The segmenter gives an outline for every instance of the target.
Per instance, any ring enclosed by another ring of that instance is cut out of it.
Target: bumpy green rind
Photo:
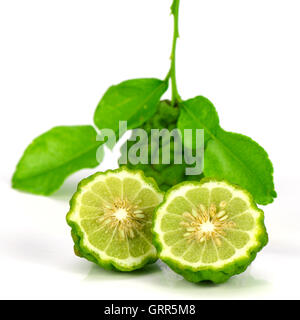
[[[77,256],[84,258],[100,266],[107,270],[112,270],[117,271],[128,272],[140,269],[144,267],[145,265],[155,263],[159,257],[155,256],[147,256],[138,264],[128,266],[122,266],[113,261],[101,259],[97,253],[85,246],[83,241],[84,233],[80,227],[76,222],[71,221],[70,217],[74,210],[76,205],[77,198],[81,192],[83,187],[85,186],[95,179],[98,175],[104,175],[108,173],[117,173],[125,170],[128,172],[139,173],[144,181],[149,184],[159,193],[163,195],[164,194],[159,188],[153,178],[146,177],[142,171],[138,170],[130,170],[125,167],[120,168],[115,170],[108,170],[104,172],[98,172],[83,180],[78,184],[77,190],[74,194],[70,201],[70,209],[66,217],[67,224],[71,227],[71,235],[74,242],[74,251]]]
[[[159,103],[155,114],[140,127],[148,133],[148,148],[149,164],[140,164],[134,165],[128,162],[127,167],[134,170],[138,169],[144,172],[145,176],[154,178],[161,190],[166,191],[175,185],[183,181],[190,180],[199,181],[204,175],[190,176],[185,175],[185,169],[193,166],[184,163],[184,155],[182,164],[175,164],[173,157],[174,157],[172,148],[173,146],[171,141],[171,155],[170,164],[151,164],[151,129],[167,129],[171,131],[177,127],[177,123],[180,111],[178,106],[172,106],[170,101],[164,100]],[[127,141],[127,148],[122,147],[121,151],[123,155],[128,152],[131,146],[135,144],[135,141]],[[160,155],[161,153],[161,145],[160,147]]]
[[[183,182],[170,189],[166,192],[164,200],[156,209],[153,216],[152,232],[153,236],[153,242],[158,252],[158,257],[169,266],[172,270],[181,275],[188,281],[196,283],[203,281],[210,281],[217,284],[226,282],[230,277],[244,272],[256,257],[257,253],[263,249],[263,247],[267,245],[268,241],[268,236],[264,222],[264,212],[260,209],[259,209],[254,201],[252,196],[249,192],[238,186],[230,183],[226,181],[213,178],[204,178],[199,182]],[[250,203],[250,207],[255,210],[260,212],[260,217],[257,223],[260,231],[256,238],[257,242],[257,245],[249,249],[246,257],[242,257],[224,265],[222,268],[218,269],[210,266],[200,269],[196,269],[187,265],[184,265],[174,259],[167,257],[162,257],[161,254],[163,247],[163,245],[160,240],[160,235],[155,232],[155,224],[158,213],[160,209],[164,204],[169,195],[172,191],[176,190],[185,185],[191,185],[200,186],[208,182],[220,182],[222,181],[235,188],[242,191],[249,196]]]

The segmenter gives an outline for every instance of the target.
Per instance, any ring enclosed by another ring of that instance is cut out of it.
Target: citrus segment
[[[162,219],[161,226],[161,230],[164,231],[168,231],[177,230],[183,227],[181,225],[182,219],[179,215],[171,214],[166,214]]]
[[[170,213],[178,214],[180,215],[183,213],[192,209],[192,204],[187,201],[184,197],[178,196],[168,204],[167,211]]]
[[[205,241],[205,245],[202,256],[201,261],[202,259],[202,263],[208,264],[216,262],[218,259],[217,249],[216,248],[213,240],[211,239]]]
[[[211,191],[210,203],[214,203],[219,209],[220,207],[220,203],[222,202],[226,202],[227,204],[232,197],[232,194],[228,189],[220,187],[215,187],[217,188],[213,188]]]
[[[95,231],[95,232],[90,234],[88,239],[91,244],[101,250],[104,250],[112,239],[112,235],[109,231],[109,230],[104,228],[100,228]]]
[[[249,241],[250,239],[249,235],[245,232],[237,230],[231,229],[232,230],[227,229],[226,232],[226,238],[235,248],[240,249],[244,247]]]
[[[138,193],[136,198],[135,201],[139,206],[141,208],[145,209],[149,208],[153,208],[157,206],[161,201],[161,197],[157,194],[157,192],[148,188],[142,188],[140,192]]]
[[[204,188],[197,188],[187,191],[186,196],[186,197],[193,205],[198,206],[201,204],[207,206],[209,203],[210,193],[208,189]]]
[[[121,199],[122,197],[122,191],[123,187],[122,182],[121,180],[115,177],[110,177],[106,179],[105,182],[114,200],[115,199]]]
[[[128,258],[129,254],[128,242],[126,238],[125,241],[123,238],[119,237],[119,236],[116,229],[115,228],[113,236],[106,250],[105,251],[108,256],[120,259],[124,259]]]
[[[251,214],[247,212],[240,215],[237,215],[231,218],[231,219],[235,224],[237,229],[239,229],[245,231],[249,231],[253,229],[255,224],[255,221]]]
[[[92,192],[86,192],[82,195],[82,199],[81,200],[83,205],[84,205],[97,208],[101,208],[103,207],[103,203],[104,201],[98,196]]]
[[[132,178],[125,178],[123,181],[123,191],[124,197],[130,201],[134,200],[135,199],[137,194],[140,190],[142,187],[141,183],[137,180]]]
[[[233,198],[228,204],[226,208],[229,215],[232,217],[236,215],[240,214],[246,211],[248,207],[247,203],[242,199],[238,198]]]
[[[181,241],[177,242],[172,246],[171,251],[174,256],[180,257],[188,250],[190,246],[188,242],[185,240],[179,240]]]
[[[96,182],[90,186],[91,190],[100,197],[103,201],[112,202],[113,200],[112,194],[110,192],[108,188],[104,182]]]
[[[175,244],[176,242],[181,241],[184,236],[185,232],[182,228],[181,230],[171,231],[164,233],[164,242],[169,246],[171,246]]]
[[[224,238],[220,246],[217,246],[218,257],[222,260],[225,260],[230,258],[234,255],[236,251],[234,247]]]
[[[182,258],[188,262],[196,263],[197,262],[201,259],[205,244],[203,243],[196,243],[196,242],[192,244]]]
[[[129,246],[129,251],[131,256],[136,257],[142,256],[150,250],[152,246],[152,243],[146,238],[138,234],[135,238],[131,239],[130,238],[128,242]]]
[[[85,218],[89,218],[98,217],[100,213],[99,208],[95,207],[93,207],[87,206],[82,204],[79,211],[80,216],[83,220]]]

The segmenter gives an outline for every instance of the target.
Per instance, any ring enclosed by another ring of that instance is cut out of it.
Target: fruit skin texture
[[[127,272],[133,271],[141,268],[148,264],[151,264],[156,262],[158,258],[154,256],[145,257],[140,263],[130,266],[121,266],[113,261],[106,261],[100,258],[98,254],[92,251],[84,245],[84,240],[83,242],[84,235],[79,225],[75,222],[70,219],[70,217],[75,209],[77,197],[78,197],[83,187],[90,183],[96,177],[100,175],[104,175],[109,172],[114,173],[120,172],[125,170],[128,172],[133,172],[125,167],[122,167],[116,170],[108,170],[104,172],[99,172],[94,174],[87,178],[82,180],[78,185],[77,190],[74,194],[70,201],[70,209],[66,217],[67,224],[72,228],[71,233],[72,238],[74,242],[74,253],[79,257],[84,258],[100,266],[107,270]],[[163,195],[163,193],[158,187],[154,179],[145,176],[143,172],[139,170],[135,170],[134,173],[139,173],[145,182],[149,184],[159,193]]]
[[[258,221],[259,233],[256,238],[257,242],[256,246],[252,247],[248,250],[247,255],[235,260],[231,263],[227,263],[221,268],[217,269],[212,266],[208,266],[197,269],[180,263],[169,257],[163,257],[161,253],[163,249],[159,234],[155,233],[155,224],[156,218],[160,209],[165,202],[165,200],[161,204],[157,207],[153,217],[152,234],[153,232],[153,242],[158,252],[158,257],[172,269],[172,270],[181,275],[188,281],[196,283],[203,281],[210,281],[216,284],[225,283],[230,277],[244,272],[256,257],[257,253],[263,249],[263,247],[267,245],[268,241],[268,235],[264,223],[264,212],[260,209],[257,206],[253,199],[252,195],[248,192],[240,187],[226,182],[229,185],[244,192],[244,193],[248,195],[250,202],[250,207],[255,210],[260,212],[260,217]],[[165,195],[166,199],[171,192],[185,185],[189,185],[193,184],[198,187],[208,182],[218,182],[225,181],[212,178],[205,178],[198,182],[183,182],[170,189]]]
[[[203,175],[188,176],[184,174],[187,167],[194,167],[186,164],[187,163],[175,164],[172,159],[173,154],[172,149],[173,145],[171,141],[171,164],[157,164],[151,165],[151,145],[150,140],[151,129],[167,129],[171,131],[177,127],[177,123],[180,111],[178,106],[172,107],[170,101],[164,100],[159,103],[157,113],[140,127],[147,132],[149,143],[148,147],[149,153],[149,164],[140,164],[134,165],[128,162],[127,167],[130,169],[135,169],[142,170],[146,176],[154,178],[161,190],[166,191],[180,182],[188,180],[199,181]],[[122,149],[122,154],[129,151],[130,147],[136,143],[135,141],[127,141],[127,149]],[[161,153],[161,145],[160,147],[160,155]],[[183,161],[184,163],[184,156]]]

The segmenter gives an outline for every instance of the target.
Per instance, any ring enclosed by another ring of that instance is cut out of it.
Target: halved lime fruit
[[[122,271],[130,271],[138,269],[149,263],[155,262],[157,258],[157,252],[152,243],[151,229],[153,212],[163,199],[163,194],[158,188],[154,180],[150,178],[146,178],[141,171],[130,171],[124,167],[117,170],[94,174],[80,183],[76,192],[70,202],[70,210],[67,216],[67,222],[72,228],[72,237],[75,243],[74,250],[77,255],[85,258],[107,269],[116,269]]]
[[[208,280],[218,284],[224,282],[234,275],[243,272],[255,258],[257,253],[267,244],[268,238],[264,222],[264,214],[262,210],[258,209],[251,196],[247,191],[223,181],[206,178],[198,182],[184,182],[174,187],[168,191],[162,204],[158,207],[154,216],[153,230],[154,236],[154,242],[158,250],[159,257],[176,272],[182,275],[189,281],[198,282]]]

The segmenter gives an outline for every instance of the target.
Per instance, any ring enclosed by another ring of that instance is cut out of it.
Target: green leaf
[[[248,137],[238,134],[226,132],[220,127],[217,113],[212,103],[204,97],[196,97],[196,98],[184,101],[180,104],[181,110],[178,122],[178,127],[181,131],[184,129],[204,129],[205,134],[204,173],[205,176],[228,180],[229,182],[234,183],[248,190],[254,197],[257,203],[262,204],[267,204],[272,202],[277,195],[274,189],[273,176],[273,166],[265,150],[254,141]]]
[[[205,143],[214,135],[219,127],[219,120],[218,115],[212,103],[206,98],[202,96],[197,97],[186,101],[181,102],[180,105],[181,110],[180,115],[178,121],[178,127],[183,134],[183,129],[204,129],[204,137]],[[193,139],[193,145],[195,148],[195,139]]]
[[[94,115],[94,121],[96,126],[100,129],[112,129],[118,136],[119,132],[119,121],[127,121],[127,130],[137,128],[154,115],[161,97],[168,88],[168,82],[157,79],[148,78],[150,79],[139,79],[129,80],[110,87],[101,100],[98,105]]]
[[[273,176],[273,166],[265,150],[257,143],[248,137],[243,135],[224,131],[221,128],[217,130],[216,134],[207,144],[204,156],[205,156],[204,175],[210,177],[214,177],[224,179],[241,186],[249,191],[254,197],[257,203],[265,205],[272,202],[277,195],[274,189]]]
[[[67,177],[74,172],[84,168],[94,168],[99,164],[96,158],[96,154],[98,147],[104,142],[97,142],[96,139],[97,134],[95,130],[92,126],[63,126],[57,127],[50,130],[38,137],[28,146],[18,164],[12,179],[12,184],[13,188],[29,192],[36,194],[47,195],[51,194],[59,188]]]

